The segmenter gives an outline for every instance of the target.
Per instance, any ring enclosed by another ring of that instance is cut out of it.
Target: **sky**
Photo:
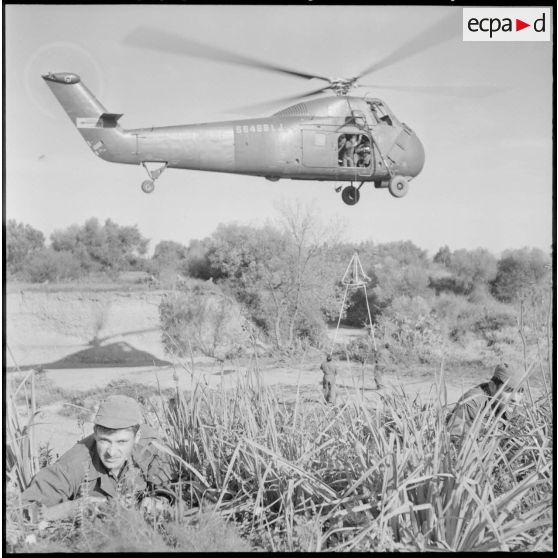
[[[94,156],[40,76],[47,72],[75,72],[110,112],[123,113],[120,123],[125,129],[220,121],[256,116],[236,111],[235,107],[303,93],[324,84],[255,69],[132,47],[123,39],[138,27],[146,25],[203,43],[306,72],[347,78],[380,60],[460,6],[290,6],[86,5],[5,5],[5,218],[27,223],[46,235],[96,217],[102,222],[109,218],[122,226],[136,225],[150,243],[150,251],[163,239],[188,244],[189,240],[209,236],[221,222],[259,226],[278,218],[278,204],[300,204],[313,209],[323,223],[342,222],[344,242],[410,240],[433,255],[444,244],[453,250],[483,247],[498,255],[504,250],[529,246],[549,252],[553,241],[552,42],[464,42],[459,22],[451,39],[384,68],[362,80],[369,84],[401,86],[490,86],[497,90],[487,97],[448,96],[387,89],[359,88],[351,94],[369,93],[384,100],[396,115],[416,132],[425,147],[426,163],[422,173],[412,181],[408,195],[398,200],[385,191],[364,184],[358,205],[346,206],[334,189],[338,183],[282,180],[273,183],[257,177],[174,169],[166,170],[156,184],[155,192],[146,196],[139,187],[147,177],[142,167],[109,163]],[[268,116],[290,103],[259,112]]]

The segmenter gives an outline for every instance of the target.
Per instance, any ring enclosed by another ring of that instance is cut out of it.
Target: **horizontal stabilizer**
[[[76,120],[76,126],[79,128],[116,128],[118,119],[123,115],[121,114],[107,113],[103,113],[97,117],[78,117]]]
[[[108,113],[103,113],[100,118],[99,126],[106,128],[113,128],[117,126],[118,121],[124,114]]]

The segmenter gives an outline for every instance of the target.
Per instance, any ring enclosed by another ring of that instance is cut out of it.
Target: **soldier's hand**
[[[103,497],[95,496],[88,496],[76,501],[78,505],[83,505],[89,508],[97,509],[99,505],[107,503],[107,499]]]
[[[76,509],[76,501],[67,501],[50,507],[44,508],[42,515],[43,519],[47,521],[54,521],[66,519],[73,517]]]
[[[170,504],[166,497],[158,496],[147,496],[142,499],[140,506],[141,510],[145,512],[153,514],[157,514],[165,512],[170,511]]]

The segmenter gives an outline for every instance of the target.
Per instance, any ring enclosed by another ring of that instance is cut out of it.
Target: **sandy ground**
[[[250,370],[257,369],[262,382],[273,387],[280,399],[287,401],[296,397],[297,391],[304,393],[304,400],[321,401],[321,373],[319,367],[322,355],[316,353],[305,360],[283,364],[260,358],[255,366],[255,361],[217,363],[209,359],[198,359],[192,368],[191,362],[171,361],[165,353],[159,326],[158,306],[165,292],[73,292],[51,293],[17,291],[9,294],[6,301],[7,349],[6,354],[8,367],[17,367],[22,370],[40,366],[49,385],[76,395],[95,388],[101,388],[116,380],[126,380],[132,383],[164,389],[178,387],[190,391],[194,382],[200,381],[212,388],[231,388]],[[75,417],[61,416],[62,401],[58,401],[40,410],[34,431],[36,443],[48,443],[58,455],[70,448],[78,439],[91,432],[91,422],[79,423]],[[370,369],[363,370],[360,364],[339,362],[338,402],[342,403],[349,398],[361,396],[373,406],[380,402],[379,392],[374,389]],[[436,376],[440,372],[433,367],[395,372],[385,375],[386,390],[402,389],[411,396],[419,394],[422,401],[436,397]],[[73,359],[91,349],[95,337],[102,347],[112,347],[110,354],[125,358],[137,356],[142,360],[167,361],[158,366],[120,366],[90,367],[85,363],[72,368]],[[455,402],[465,390],[486,378],[486,371],[466,369],[450,371],[446,376],[447,403]],[[338,334],[337,342],[362,334],[359,330],[345,329]],[[9,372],[10,379],[16,382],[28,372]]]

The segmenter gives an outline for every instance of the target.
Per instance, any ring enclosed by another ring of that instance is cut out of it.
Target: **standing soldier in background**
[[[337,369],[335,365],[332,361],[332,356],[327,354],[326,360],[322,362],[320,369],[323,373],[323,389],[325,401],[334,405],[336,401],[336,396],[335,385],[337,373]]]
[[[385,342],[385,344],[377,348],[374,352],[373,366],[374,376],[375,385],[377,390],[383,389],[385,386],[383,375],[385,371],[388,366],[389,358],[389,344]]]

